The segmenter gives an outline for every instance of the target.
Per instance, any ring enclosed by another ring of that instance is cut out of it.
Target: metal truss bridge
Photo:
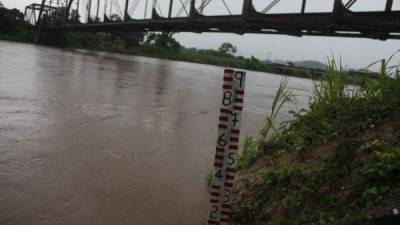
[[[156,0],[42,0],[42,4],[33,4],[26,7],[24,17],[42,31],[49,32],[142,32],[150,31],[169,32],[220,32],[240,34],[250,33],[265,34],[281,34],[297,36],[309,35],[314,36],[358,37],[384,40],[389,39],[400,39],[400,10],[393,10],[397,0],[375,0],[382,3],[382,8],[364,11],[353,11],[354,4],[362,5],[364,0],[321,0],[332,6],[328,11],[320,12],[309,12],[308,7],[312,6],[311,0],[299,0],[297,12],[273,12],[284,0],[196,0]],[[222,10],[226,12],[207,16],[206,10],[219,12]],[[218,1],[220,6],[209,9],[212,2]],[[254,5],[254,1],[258,1],[258,5],[265,5],[258,10]],[[239,10],[233,11],[232,7],[239,5]],[[288,0],[293,3],[297,0]]]

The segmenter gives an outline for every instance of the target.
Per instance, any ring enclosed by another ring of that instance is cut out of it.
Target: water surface
[[[94,53],[45,47],[7,42],[0,42],[0,225],[154,225],[202,225],[207,215],[209,197],[205,187],[204,177],[211,168],[217,131],[216,127],[220,102],[223,68],[211,66],[107,53]],[[255,135],[261,126],[281,77],[263,73],[249,72],[242,126],[242,140],[245,135]],[[310,86],[310,82],[303,79],[291,78],[290,85],[300,96],[306,93],[300,89]],[[304,103],[307,97],[301,97],[300,104]]]

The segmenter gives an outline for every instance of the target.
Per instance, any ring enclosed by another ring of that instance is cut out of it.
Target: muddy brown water
[[[68,50],[0,41],[0,225],[202,225],[207,217],[209,196],[205,187],[205,176],[211,168],[216,138],[218,113],[220,102],[223,68],[211,66],[107,53],[96,53],[74,50]],[[281,77],[264,73],[248,72],[248,77],[242,126],[242,139],[247,135],[255,135],[261,126]],[[310,87],[311,83],[304,79],[290,78],[290,85],[300,97],[300,105],[307,101],[306,91],[301,90]],[[293,108],[295,104],[289,104],[285,110]],[[282,113],[280,119],[287,118]]]

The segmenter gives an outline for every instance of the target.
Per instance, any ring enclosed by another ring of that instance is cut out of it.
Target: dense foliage
[[[209,50],[191,48],[189,49],[182,47],[178,41],[173,38],[173,33],[120,33],[108,34],[100,33],[96,34],[84,33],[76,33],[72,34],[67,34],[67,41],[66,46],[74,48],[79,48],[95,50],[112,51],[135,55],[154,57],[165,59],[184,61],[206,64],[246,69],[265,72],[276,72],[271,66],[254,57],[247,58],[233,55],[236,51],[236,47],[229,43],[223,43],[218,50],[207,49]],[[132,42],[128,46],[128,40]]]
[[[15,9],[9,9],[2,7],[0,7],[0,39],[10,40],[23,41],[27,41],[32,38],[31,37],[31,26],[24,21],[24,15],[19,10]]]

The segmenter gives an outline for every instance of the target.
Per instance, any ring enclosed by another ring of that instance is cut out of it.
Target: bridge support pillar
[[[34,44],[39,44],[40,42],[40,31],[39,30],[35,30],[33,33],[33,40]]]

